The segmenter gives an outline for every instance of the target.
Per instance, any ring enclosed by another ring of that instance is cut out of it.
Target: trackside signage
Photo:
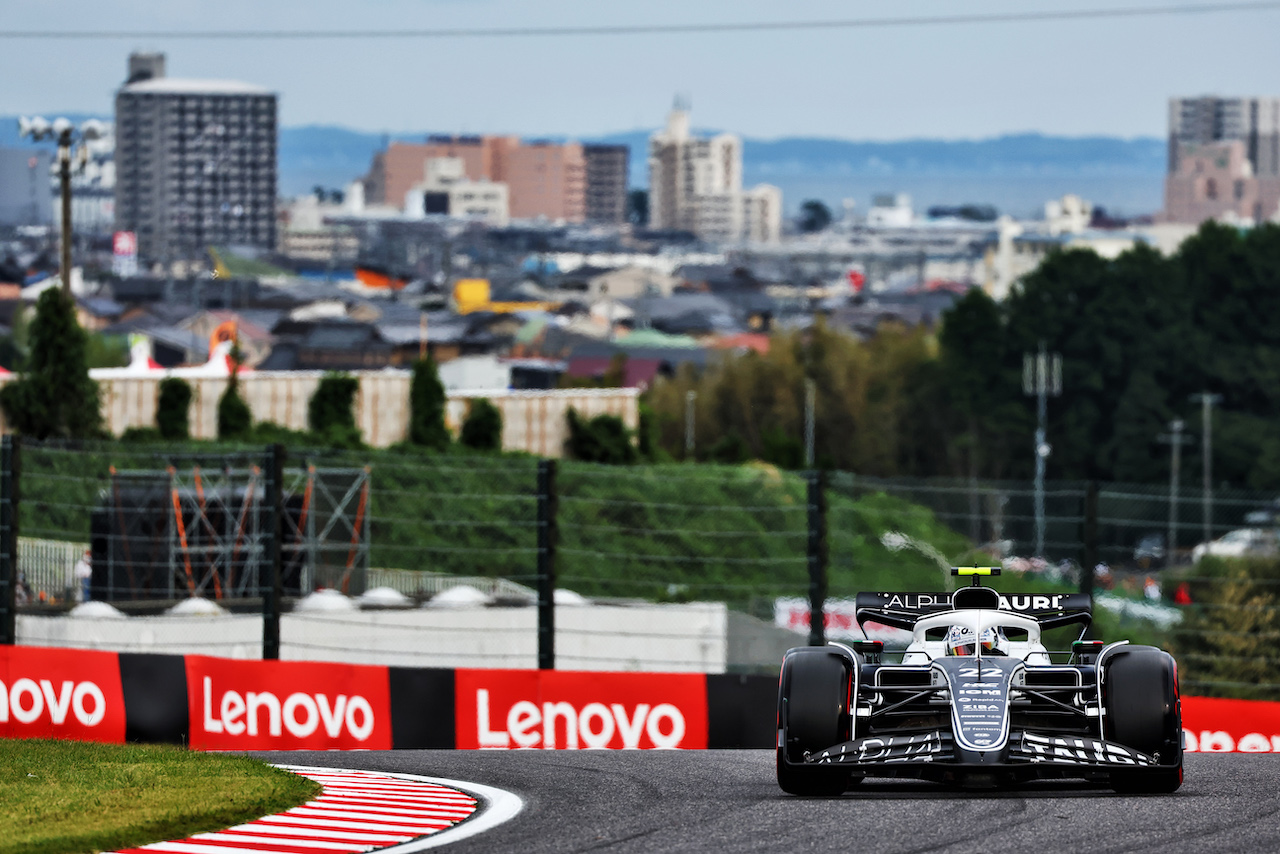
[[[706,678],[700,674],[598,673],[552,671],[457,670],[456,679],[457,748],[612,749],[706,749],[708,741]]]
[[[393,746],[387,668],[381,667],[311,662],[249,661],[189,656],[185,657],[190,727],[190,747],[198,749],[388,749]]]
[[[1280,703],[1183,696],[1182,701],[1182,715],[1186,752],[1219,752],[1280,753]]]
[[[125,741],[125,712],[118,662],[116,653],[64,649],[0,646],[0,736],[18,738],[52,738],[119,743]]]

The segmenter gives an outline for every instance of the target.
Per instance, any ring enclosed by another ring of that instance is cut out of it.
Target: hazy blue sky
[[[126,38],[82,41],[0,39],[0,114],[69,111],[109,112],[131,49],[166,51],[170,76],[240,78],[278,91],[283,124],[339,124],[366,130],[591,135],[659,125],[677,92],[692,97],[695,124],[760,137],[807,135],[856,139],[969,138],[1030,130],[1056,134],[1162,135],[1169,96],[1191,94],[1280,94],[1280,8],[1261,10],[1120,19],[993,23],[791,32],[325,41],[228,41]],[[626,3],[605,0],[24,0],[0,0],[0,30],[400,29],[759,22],[1107,8],[1106,0],[913,0],[873,3],[832,0],[654,0]],[[1119,0],[1126,7],[1170,6],[1179,0]]]

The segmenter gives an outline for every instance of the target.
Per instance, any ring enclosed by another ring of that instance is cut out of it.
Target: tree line
[[[1062,393],[1048,401],[1049,478],[1156,483],[1169,478],[1169,445],[1160,441],[1174,419],[1184,419],[1187,435],[1199,437],[1202,393],[1218,395],[1211,417],[1214,483],[1262,490],[1280,488],[1280,261],[1280,226],[1268,224],[1247,231],[1209,222],[1168,257],[1142,244],[1109,261],[1088,249],[1054,251],[999,304],[975,288],[944,314],[937,330],[888,326],[864,341],[817,321],[811,328],[774,334],[769,353],[727,356],[699,373],[688,368],[657,384],[647,395],[656,445],[673,458],[684,458],[688,397],[694,391],[695,458],[728,462],[756,458],[795,468],[803,459],[806,378],[816,384],[815,464],[869,475],[1029,478],[1034,468],[1035,399],[1023,393],[1024,356],[1043,348],[1062,357]],[[1200,442],[1184,447],[1184,466],[1199,471]]]

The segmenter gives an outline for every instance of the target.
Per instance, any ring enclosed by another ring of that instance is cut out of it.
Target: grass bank
[[[242,756],[197,753],[170,746],[100,744],[43,740],[0,740],[0,854],[76,854],[125,848],[217,830],[302,804],[319,792],[318,784]]]

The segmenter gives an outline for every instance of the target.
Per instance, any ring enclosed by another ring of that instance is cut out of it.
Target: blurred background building
[[[3,147],[0,151],[0,226],[47,226],[53,223],[53,198],[50,185],[50,173],[52,158],[50,152]]]
[[[1200,97],[1171,99],[1169,109],[1168,168],[1165,191],[1165,218],[1170,222],[1197,223],[1210,218],[1260,222],[1275,216],[1280,209],[1280,98],[1236,98]]]
[[[275,246],[277,181],[277,95],[261,87],[234,81],[166,78],[164,54],[132,54],[129,59],[129,77],[116,96],[116,231],[136,232],[139,253],[145,264],[199,258],[209,245],[242,246],[270,250]]]
[[[668,116],[666,127],[651,136],[649,147],[649,203],[650,225],[656,229],[692,232],[705,241],[734,242],[746,239],[762,242],[776,242],[781,232],[781,192],[775,187],[760,185],[743,193],[742,142],[735,134],[721,133],[706,139],[691,135],[689,110],[678,101]]]
[[[363,181],[366,203],[381,205],[413,212],[423,202],[419,197],[430,160],[455,159],[462,165],[461,175],[453,177],[454,183],[464,180],[474,184],[505,185],[510,219],[543,219],[559,222],[577,223],[588,219],[588,156],[585,145],[575,142],[524,141],[514,136],[460,136],[432,135],[423,143],[393,142],[376,154]],[[625,211],[626,169],[618,173],[603,162],[593,171],[600,185],[589,194],[602,198],[619,193]],[[489,197],[486,208],[496,201],[492,187],[483,194]]]

